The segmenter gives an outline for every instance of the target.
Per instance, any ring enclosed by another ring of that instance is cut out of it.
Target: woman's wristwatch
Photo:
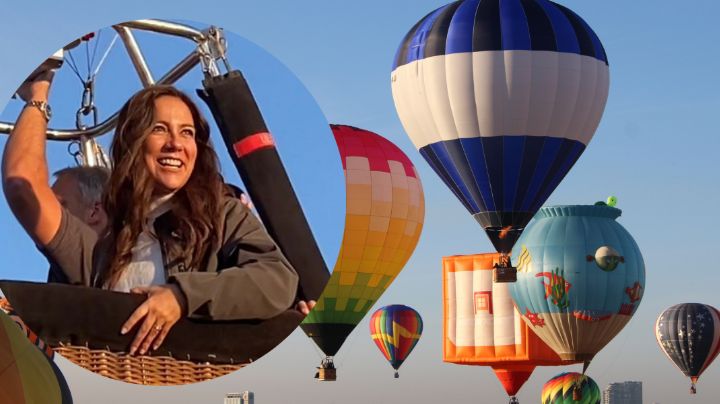
[[[44,117],[46,121],[50,120],[52,116],[52,110],[49,104],[45,101],[31,100],[26,103],[25,107],[29,107],[30,106],[34,107],[38,109],[42,112]]]

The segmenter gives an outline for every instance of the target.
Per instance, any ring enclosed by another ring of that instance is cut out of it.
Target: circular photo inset
[[[0,222],[7,237],[1,246],[0,285],[4,300],[3,309],[19,316],[42,340],[70,361],[104,376],[137,384],[172,385],[208,380],[246,366],[274,348],[300,324],[321,295],[339,253],[345,219],[345,185],[342,162],[331,128],[316,102],[298,79],[274,57],[249,41],[208,24],[139,19],[98,30],[65,45],[29,75],[0,116],[3,191],[0,200]]]

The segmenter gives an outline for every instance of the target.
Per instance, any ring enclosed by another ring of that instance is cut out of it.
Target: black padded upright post
[[[203,81],[204,91],[199,92],[213,114],[228,150],[238,171],[269,234],[275,241],[298,273],[300,278],[299,298],[306,300],[317,300],[325,287],[330,275],[276,148],[257,104],[245,79],[239,71],[232,71],[222,76],[207,78]]]

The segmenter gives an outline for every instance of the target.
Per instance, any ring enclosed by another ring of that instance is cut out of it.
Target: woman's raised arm
[[[35,105],[28,104],[22,111],[7,142],[3,153],[2,168],[2,183],[5,196],[11,209],[18,220],[35,242],[43,247],[49,243],[58,231],[61,221],[62,209],[50,186],[46,155],[46,136],[47,124],[46,115],[42,109],[47,103],[53,71],[48,71],[29,84],[26,94],[20,94],[26,100],[33,101]]]

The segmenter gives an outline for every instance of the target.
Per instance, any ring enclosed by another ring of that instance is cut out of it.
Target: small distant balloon
[[[418,342],[423,330],[423,324],[421,316],[413,309],[407,306],[401,305],[391,305],[378,309],[372,316],[370,322],[370,331],[372,339],[384,356],[395,370],[395,378],[399,377],[398,370]]]
[[[606,202],[608,206],[615,207],[617,203],[617,197],[613,196],[609,196],[607,199],[607,202]]]
[[[547,382],[543,387],[541,394],[541,404],[601,404],[601,398],[600,390],[596,383],[588,376],[578,373],[571,372],[559,374]]]
[[[720,312],[712,306],[696,303],[687,303],[673,306],[665,310],[657,319],[655,332],[658,343],[665,354],[685,375],[691,379],[690,393],[695,395],[696,389],[695,385],[701,375],[720,353]]]

